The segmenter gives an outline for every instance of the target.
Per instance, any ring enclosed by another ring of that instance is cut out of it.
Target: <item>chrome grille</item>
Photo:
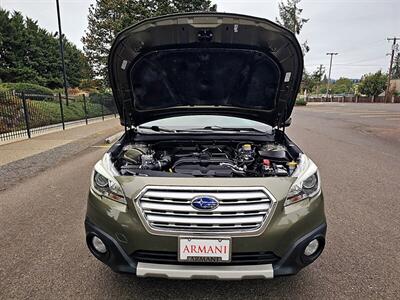
[[[266,223],[274,207],[275,201],[271,194],[264,188],[258,187],[175,187],[153,186],[144,188],[135,201],[135,205],[144,224],[149,231],[164,234],[192,232],[201,232],[209,234],[220,233],[240,233],[257,232],[261,230]],[[219,202],[219,206],[213,210],[199,210],[190,205],[193,199],[202,196],[206,196],[216,198]]]

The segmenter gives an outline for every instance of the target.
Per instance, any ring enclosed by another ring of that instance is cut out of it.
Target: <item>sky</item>
[[[356,79],[367,73],[379,70],[387,71],[390,58],[387,54],[391,49],[391,44],[386,38],[395,36],[400,37],[400,0],[303,0],[300,5],[303,10],[303,17],[311,19],[304,26],[299,38],[300,42],[307,40],[311,50],[305,57],[305,66],[308,71],[315,71],[321,63],[328,71],[329,65],[329,57],[326,52],[338,52],[339,54],[333,58],[332,78],[346,77]],[[87,17],[89,5],[96,2],[93,0],[60,0],[60,5],[63,33],[82,50],[83,45],[80,40],[87,27]],[[39,25],[52,32],[58,31],[55,0],[0,0],[0,7],[11,11],[16,10],[38,21]],[[252,15],[273,20],[278,16],[278,0],[254,0],[250,1],[236,0],[214,0],[220,12],[231,12]]]

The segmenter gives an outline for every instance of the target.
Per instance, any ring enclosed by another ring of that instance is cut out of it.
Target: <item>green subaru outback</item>
[[[188,279],[192,278],[231,279],[266,278],[294,274],[317,259],[324,249],[326,224],[319,172],[316,165],[285,135],[285,127],[289,126],[303,71],[303,57],[300,46],[293,33],[268,20],[243,15],[220,13],[189,13],[164,16],[146,20],[124,30],[116,38],[109,54],[109,76],[116,104],[125,133],[95,166],[92,176],[85,223],[87,244],[93,255],[115,271],[145,276]]]

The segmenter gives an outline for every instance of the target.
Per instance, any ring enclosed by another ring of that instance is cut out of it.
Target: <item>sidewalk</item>
[[[34,137],[31,139],[26,139],[6,144],[0,145],[0,166],[49,150],[73,142],[75,142],[88,137],[97,136],[108,134],[112,135],[122,130],[124,128],[119,124],[119,119],[112,118],[112,119],[101,121],[87,125],[76,126],[65,130],[66,131],[58,131]]]

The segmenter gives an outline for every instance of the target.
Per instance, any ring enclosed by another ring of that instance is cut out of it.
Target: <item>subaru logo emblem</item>
[[[219,205],[219,201],[213,197],[209,196],[198,196],[193,199],[191,203],[192,207],[199,210],[211,210],[216,209]]]

